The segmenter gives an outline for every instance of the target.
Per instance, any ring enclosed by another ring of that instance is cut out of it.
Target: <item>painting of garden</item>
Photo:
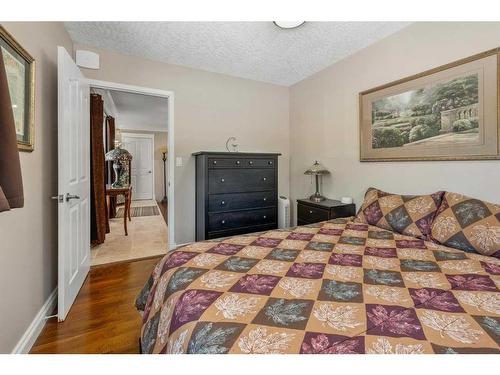
[[[469,144],[475,142],[479,139],[479,76],[475,73],[444,81],[399,94],[382,98],[372,102],[372,148],[376,149],[424,145],[436,146],[463,143]]]

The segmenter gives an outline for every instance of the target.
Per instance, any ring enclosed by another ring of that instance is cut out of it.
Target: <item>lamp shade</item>
[[[330,172],[321,164],[316,160],[312,166],[307,170],[304,173],[304,174],[309,175],[323,175],[330,174]]]

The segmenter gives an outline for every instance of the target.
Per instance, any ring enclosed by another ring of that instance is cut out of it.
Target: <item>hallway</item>
[[[109,220],[110,224],[110,233],[106,234],[106,238],[104,243],[91,248],[91,266],[113,263],[137,259],[142,259],[165,254],[168,249],[168,229],[166,223],[156,202],[152,200],[147,200],[143,201],[133,201],[131,207],[132,212],[135,207],[156,207],[156,215],[150,216],[140,216],[136,217],[132,216],[132,220],[127,223],[128,231],[128,236],[124,236],[123,217],[117,217]]]

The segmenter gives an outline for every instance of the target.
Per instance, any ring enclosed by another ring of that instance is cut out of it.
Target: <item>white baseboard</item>
[[[55,307],[57,303],[57,286],[49,296],[25,332],[12,351],[12,354],[28,354],[42,330],[45,325],[46,321],[46,316],[50,315]]]

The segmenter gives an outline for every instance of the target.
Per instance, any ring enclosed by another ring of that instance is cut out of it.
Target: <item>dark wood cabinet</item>
[[[355,204],[345,204],[339,201],[327,199],[321,202],[315,202],[308,199],[299,199],[297,202],[297,225],[304,225],[339,218],[353,216],[355,215]]]
[[[196,157],[196,241],[273,229],[277,228],[277,214],[278,159],[279,153],[259,153],[197,152],[192,154]]]

